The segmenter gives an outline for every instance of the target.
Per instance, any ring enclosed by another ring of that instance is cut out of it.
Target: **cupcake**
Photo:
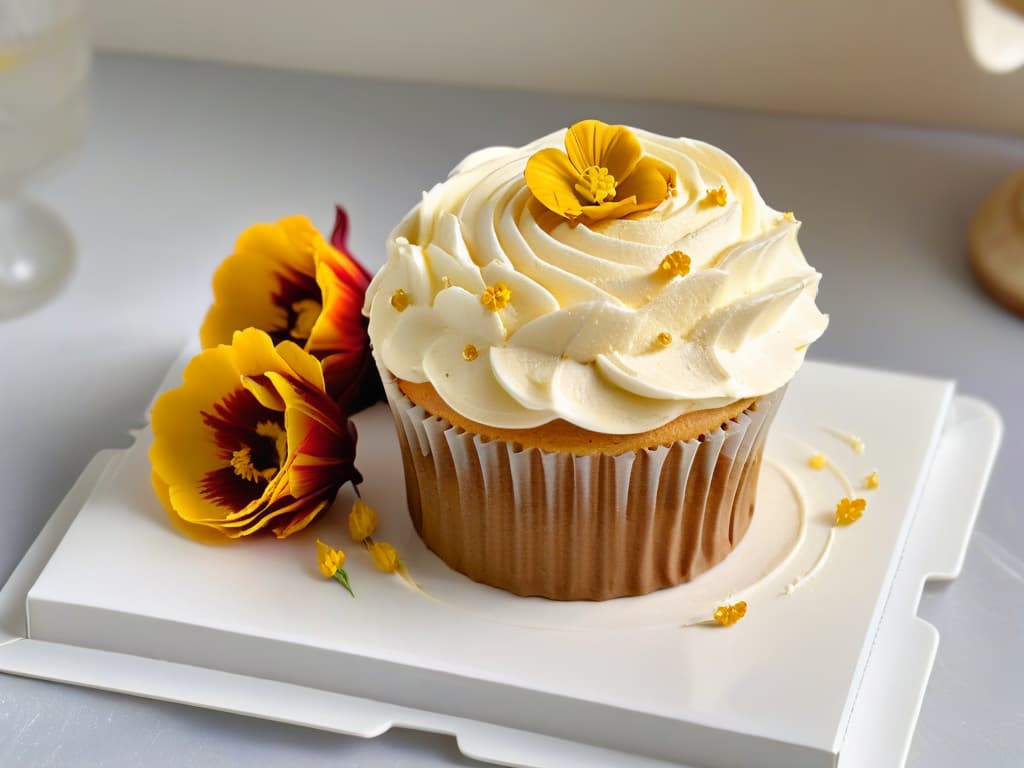
[[[519,148],[488,148],[468,156],[406,216],[389,238],[386,263],[368,289],[364,312],[401,445],[410,515],[424,543],[452,568],[480,582],[524,596],[596,600],[643,594],[693,579],[726,558],[744,536],[756,507],[756,487],[766,435],[788,383],[828,321],[814,304],[820,275],[808,265],[797,243],[798,221],[765,205],[752,180],[730,155],[708,144],[587,120]]]

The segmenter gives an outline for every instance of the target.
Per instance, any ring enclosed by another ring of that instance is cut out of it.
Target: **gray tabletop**
[[[328,229],[336,201],[351,212],[353,249],[372,269],[382,264],[384,236],[424,190],[471,150],[490,144],[518,144],[587,116],[712,141],[738,157],[774,208],[797,211],[807,258],[824,274],[819,301],[832,323],[811,357],[957,379],[961,391],[987,399],[1003,414],[1007,433],[961,577],[951,584],[926,588],[920,613],[938,628],[942,641],[911,750],[910,768],[1020,766],[1024,752],[1024,519],[1020,477],[1024,463],[1024,322],[995,306],[977,289],[965,261],[965,233],[973,208],[999,180],[1024,164],[1024,140],[919,128],[780,117],[686,106],[364,81],[127,57],[100,57],[95,70],[92,124],[82,152],[33,189],[37,197],[62,212],[78,239],[79,257],[70,282],[57,300],[30,316],[0,324],[0,490],[0,582],[4,581],[93,453],[127,444],[167,366],[197,329],[210,298],[208,278],[239,232],[250,223],[302,211]],[[0,675],[0,765],[57,766],[353,766],[478,765],[460,756],[452,738],[397,731],[370,741],[54,684]]]

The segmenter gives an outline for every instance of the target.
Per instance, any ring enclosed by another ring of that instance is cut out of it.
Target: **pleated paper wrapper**
[[[548,452],[470,433],[429,413],[406,397],[389,371],[381,371],[401,446],[409,511],[415,527],[425,544],[452,568],[477,581],[524,596],[541,596],[561,600],[598,600],[644,594],[691,580],[724,559],[742,539],[754,512],[757,482],[766,435],[784,394],[785,387],[759,399],[751,408],[701,438],[610,456]]]

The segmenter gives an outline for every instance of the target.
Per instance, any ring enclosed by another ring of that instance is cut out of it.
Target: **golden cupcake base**
[[[783,395],[783,389],[762,398],[721,421],[717,413],[708,432],[620,453],[548,451],[513,441],[489,438],[456,426],[408,396],[409,388],[384,372],[385,386],[396,423],[403,457],[408,504],[413,524],[426,545],[452,568],[477,581],[523,596],[541,596],[557,600],[598,600],[639,595],[689,581],[723,560],[743,538],[753,514],[765,436]]]

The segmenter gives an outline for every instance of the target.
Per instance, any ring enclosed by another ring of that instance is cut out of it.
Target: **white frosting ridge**
[[[523,175],[528,158],[541,148],[563,146],[565,131],[559,131],[522,148],[488,148],[468,156],[445,181],[431,189],[388,238],[387,262],[370,285],[364,310],[370,319],[369,332],[380,362],[400,380],[431,383],[451,408],[474,421],[502,428],[530,428],[558,419],[605,434],[629,434],[657,428],[686,412],[725,405],[740,399],[768,394],[788,382],[802,363],[807,345],[822,335],[828,320],[814,305],[820,275],[808,265],[796,241],[799,223],[766,206],[749,176],[727,153],[702,142],[635,131],[646,152],[676,168],[677,192],[647,214],[592,225],[568,223],[535,201]],[[662,258],[677,249],[692,259],[689,275],[668,279],[658,271]],[[480,302],[481,293],[500,282],[512,292],[509,305],[493,313]],[[725,186],[725,206],[703,203],[708,191]],[[410,305],[401,312],[390,301],[397,290],[405,291]],[[477,348],[479,357],[468,362],[462,354],[468,343]],[[659,333],[672,336],[667,346],[657,343]]]

